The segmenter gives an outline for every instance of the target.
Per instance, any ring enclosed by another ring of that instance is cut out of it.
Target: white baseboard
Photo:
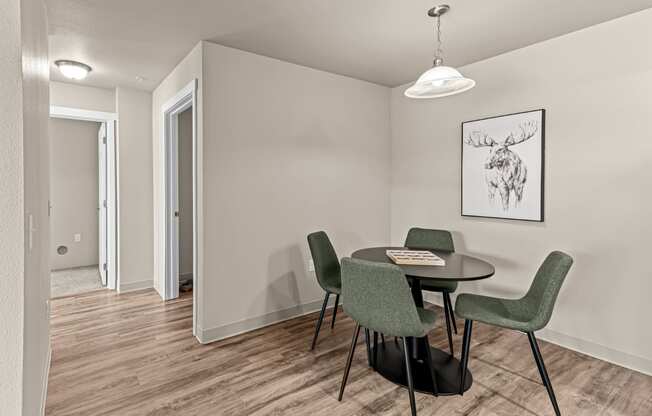
[[[153,279],[144,280],[133,282],[124,283],[120,282],[120,286],[118,289],[118,293],[122,293],[139,290],[151,288],[153,287]]]
[[[272,312],[262,315],[233,323],[206,329],[198,328],[197,338],[202,344],[206,344],[234,336],[284,321],[288,320],[320,310],[324,300],[317,300],[315,301],[299,305],[289,308]],[[335,298],[331,295],[328,308],[332,308]]]
[[[648,375],[652,375],[652,360],[642,357],[634,355],[589,341],[561,333],[545,327],[543,330],[537,332],[537,337],[542,340],[552,343],[561,347],[599,359],[623,367]],[[424,300],[438,306],[442,306],[441,295],[433,293],[424,293]],[[454,293],[451,295],[454,304]]]
[[[537,332],[537,337],[543,340],[580,353],[630,369],[645,374],[652,376],[652,360],[607,347],[596,343],[568,335],[546,328]]]
[[[45,415],[46,402],[47,398],[47,391],[49,379],[49,372],[51,364],[52,349],[49,346],[45,363],[45,368],[43,373],[42,392],[41,402],[40,409],[40,415],[43,416]]]

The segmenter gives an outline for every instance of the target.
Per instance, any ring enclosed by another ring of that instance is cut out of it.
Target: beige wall
[[[77,85],[70,83],[54,82],[50,82],[50,104],[59,106],[106,112],[115,112],[116,105],[115,92],[113,89],[109,89],[93,87],[82,85]]]
[[[192,162],[192,109],[187,109],[179,115],[178,158],[179,163],[178,167],[179,177],[179,210],[180,214],[179,221],[179,272],[185,280],[192,275],[193,269],[193,213]]]
[[[652,223],[650,213],[652,178],[647,169],[652,163],[652,140],[645,124],[652,112],[652,55],[648,52],[652,35],[652,9],[463,67],[460,71],[477,81],[477,87],[468,93],[439,100],[420,101],[403,98],[404,86],[392,89],[392,162],[391,234],[393,243],[401,244],[410,226],[445,228],[455,231],[455,242],[459,250],[485,258],[496,265],[497,275],[483,283],[462,285],[460,290],[517,297],[527,289],[538,265],[550,250],[565,250],[575,258],[575,264],[560,295],[546,338],[570,347],[644,371],[652,374],[652,332],[640,326],[651,313],[652,276],[647,261]],[[466,218],[460,217],[460,125],[461,121],[537,108],[546,108],[545,223]]]
[[[328,231],[340,256],[349,255],[353,249],[376,244],[387,244],[389,236],[389,186],[390,180],[389,89],[376,85],[205,42],[204,47],[204,78],[203,199],[203,272],[198,279],[204,285],[200,295],[203,299],[200,339],[207,341],[320,306],[323,292],[316,283],[314,273],[306,272],[309,255],[306,240],[307,233],[322,229]]]
[[[97,265],[99,261],[99,225],[98,214],[99,184],[98,161],[98,134],[100,123],[95,122],[50,118],[49,122],[50,134],[50,178],[51,184],[50,199],[52,207],[50,222],[51,230],[50,247],[51,266],[53,270],[93,265]],[[58,245],[64,245],[69,249],[65,255],[57,254]],[[73,236],[78,233],[82,235],[81,242],[75,242]]]
[[[154,263],[154,286],[163,297],[164,281],[165,275],[162,264],[164,264],[164,236],[159,234],[159,229],[164,229],[164,218],[160,213],[164,182],[162,167],[160,160],[162,150],[161,129],[163,118],[161,110],[163,105],[196,78],[198,82],[197,136],[200,143],[202,135],[202,42],[199,42],[190,52],[161,83],[154,91],[152,95],[152,144],[151,151],[153,155],[152,168],[154,178],[153,197],[151,201],[153,207]],[[199,195],[198,211],[199,223],[201,225],[201,195]],[[201,143],[196,151],[201,155]],[[201,171],[198,175],[198,181],[201,185]],[[201,265],[201,249],[198,254]],[[201,166],[200,159],[197,166]],[[199,230],[200,238],[202,230]],[[202,311],[198,311],[199,316]]]
[[[43,413],[46,386],[45,381],[48,372],[50,348],[49,341],[49,309],[47,304],[50,294],[48,202],[50,188],[49,177],[49,151],[48,130],[49,108],[49,75],[46,7],[42,0],[22,0],[21,29],[23,40],[22,48],[23,62],[23,151],[25,179],[25,213],[34,217],[34,231],[32,247],[27,246],[25,257],[25,318],[24,337],[25,347],[23,359],[24,370],[23,391],[23,415],[35,415]]]
[[[48,255],[49,233],[47,213],[47,197],[49,192],[48,169],[48,87],[47,32],[45,5],[39,0],[0,0],[0,49],[2,53],[0,60],[0,114],[0,175],[2,179],[0,183],[0,249],[3,254],[0,263],[0,339],[0,401],[3,415],[36,415],[41,413],[44,395],[44,382],[47,370],[49,346],[49,325],[47,305],[49,294],[48,278],[49,272]],[[25,228],[30,222],[32,226],[31,232]]]
[[[20,0],[0,0],[0,10],[2,10],[2,24],[0,24],[0,48],[3,52],[0,62],[0,98],[0,115],[0,175],[3,179],[0,183],[0,250],[3,254],[0,263],[0,339],[4,340],[0,345],[0,402],[5,412],[12,415],[20,415],[23,401],[22,387],[23,383],[24,307],[24,254],[25,246],[24,231],[23,142],[22,80],[21,65]]]
[[[132,290],[153,287],[153,234],[152,189],[153,185],[151,141],[152,133],[152,97],[151,93],[119,86],[116,90],[116,109],[118,117],[117,139],[118,153],[117,169],[118,175],[118,290],[122,292]]]

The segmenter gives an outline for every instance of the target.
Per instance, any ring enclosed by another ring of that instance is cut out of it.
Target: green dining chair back
[[[326,232],[320,231],[309,234],[307,238],[314,265],[315,273],[319,284],[325,291],[333,293],[340,293],[341,288],[340,265],[337,255]]]
[[[411,350],[406,337],[425,338],[427,344],[427,332],[435,326],[435,312],[417,308],[407,279],[400,267],[390,264],[371,262],[359,259],[343,258],[342,263],[342,285],[343,309],[356,323],[338,398],[341,402],[346,384],[361,327],[379,333],[402,338],[403,348],[402,348],[412,415],[416,416],[416,406],[411,365]],[[428,366],[431,370],[431,378],[435,391],[437,391],[437,382],[432,363],[429,345],[427,349]],[[374,341],[374,367],[376,364],[375,354],[378,347]]]
[[[543,328],[547,325],[551,318],[558,295],[568,273],[573,263],[572,257],[560,251],[552,251],[547,257],[539,268],[531,286],[527,293],[522,300],[522,303],[527,310],[527,314],[532,316],[529,326],[529,331],[536,331]]]
[[[443,252],[454,252],[455,248],[451,232],[446,230],[413,227],[409,230],[404,244],[406,248],[421,250],[433,250]],[[457,327],[450,294],[456,291],[459,283],[455,281],[439,282],[431,282],[423,281],[421,284],[421,289],[426,291],[442,293],[443,299],[447,333],[450,352],[454,355],[452,332],[457,333]]]
[[[464,380],[468,365],[473,321],[479,321],[488,324],[520,331],[526,333],[543,383],[547,390],[553,408],[557,416],[562,415],[535,336],[535,332],[545,327],[551,318],[556,301],[562,285],[573,263],[572,257],[565,253],[558,251],[553,251],[548,255],[539,268],[527,293],[521,299],[505,299],[472,294],[463,294],[458,296],[456,304],[456,312],[458,316],[465,318],[465,327],[462,348],[462,374],[459,394],[463,393]]]
[[[325,296],[317,323],[311,346],[312,351],[315,347],[328,303],[329,298],[332,293],[336,295],[331,322],[331,329],[333,329],[335,324],[341,291],[341,273],[340,264],[336,253],[326,232],[320,231],[308,234],[307,239],[314,265],[315,272],[318,283],[325,290]]]
[[[420,318],[406,278],[400,267],[395,265],[370,262],[364,260],[345,258],[342,262],[342,284],[343,308],[347,315],[363,327],[379,333],[401,337],[422,337],[427,333]]]
[[[449,231],[445,230],[418,228],[414,227],[409,230],[405,242],[405,246],[412,249],[434,250],[448,252],[454,252],[455,250],[452,235]]]

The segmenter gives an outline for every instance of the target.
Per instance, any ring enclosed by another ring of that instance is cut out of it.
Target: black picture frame
[[[539,109],[528,110],[480,118],[461,122],[460,127],[460,144],[461,148],[460,169],[461,186],[460,189],[460,214],[462,217],[475,218],[482,218],[541,223],[545,221],[545,154],[546,112],[545,108],[537,108]],[[499,118],[535,112],[541,112],[541,148],[540,152],[541,156],[540,195],[540,210],[539,219],[535,219],[511,217],[490,216],[465,214],[464,209],[464,125],[469,123]]]

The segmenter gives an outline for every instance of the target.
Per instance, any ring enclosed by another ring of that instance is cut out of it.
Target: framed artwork
[[[461,173],[462,177],[461,212],[463,216],[497,218],[543,222],[544,218],[544,161],[545,109],[535,110],[462,122],[462,154]]]

